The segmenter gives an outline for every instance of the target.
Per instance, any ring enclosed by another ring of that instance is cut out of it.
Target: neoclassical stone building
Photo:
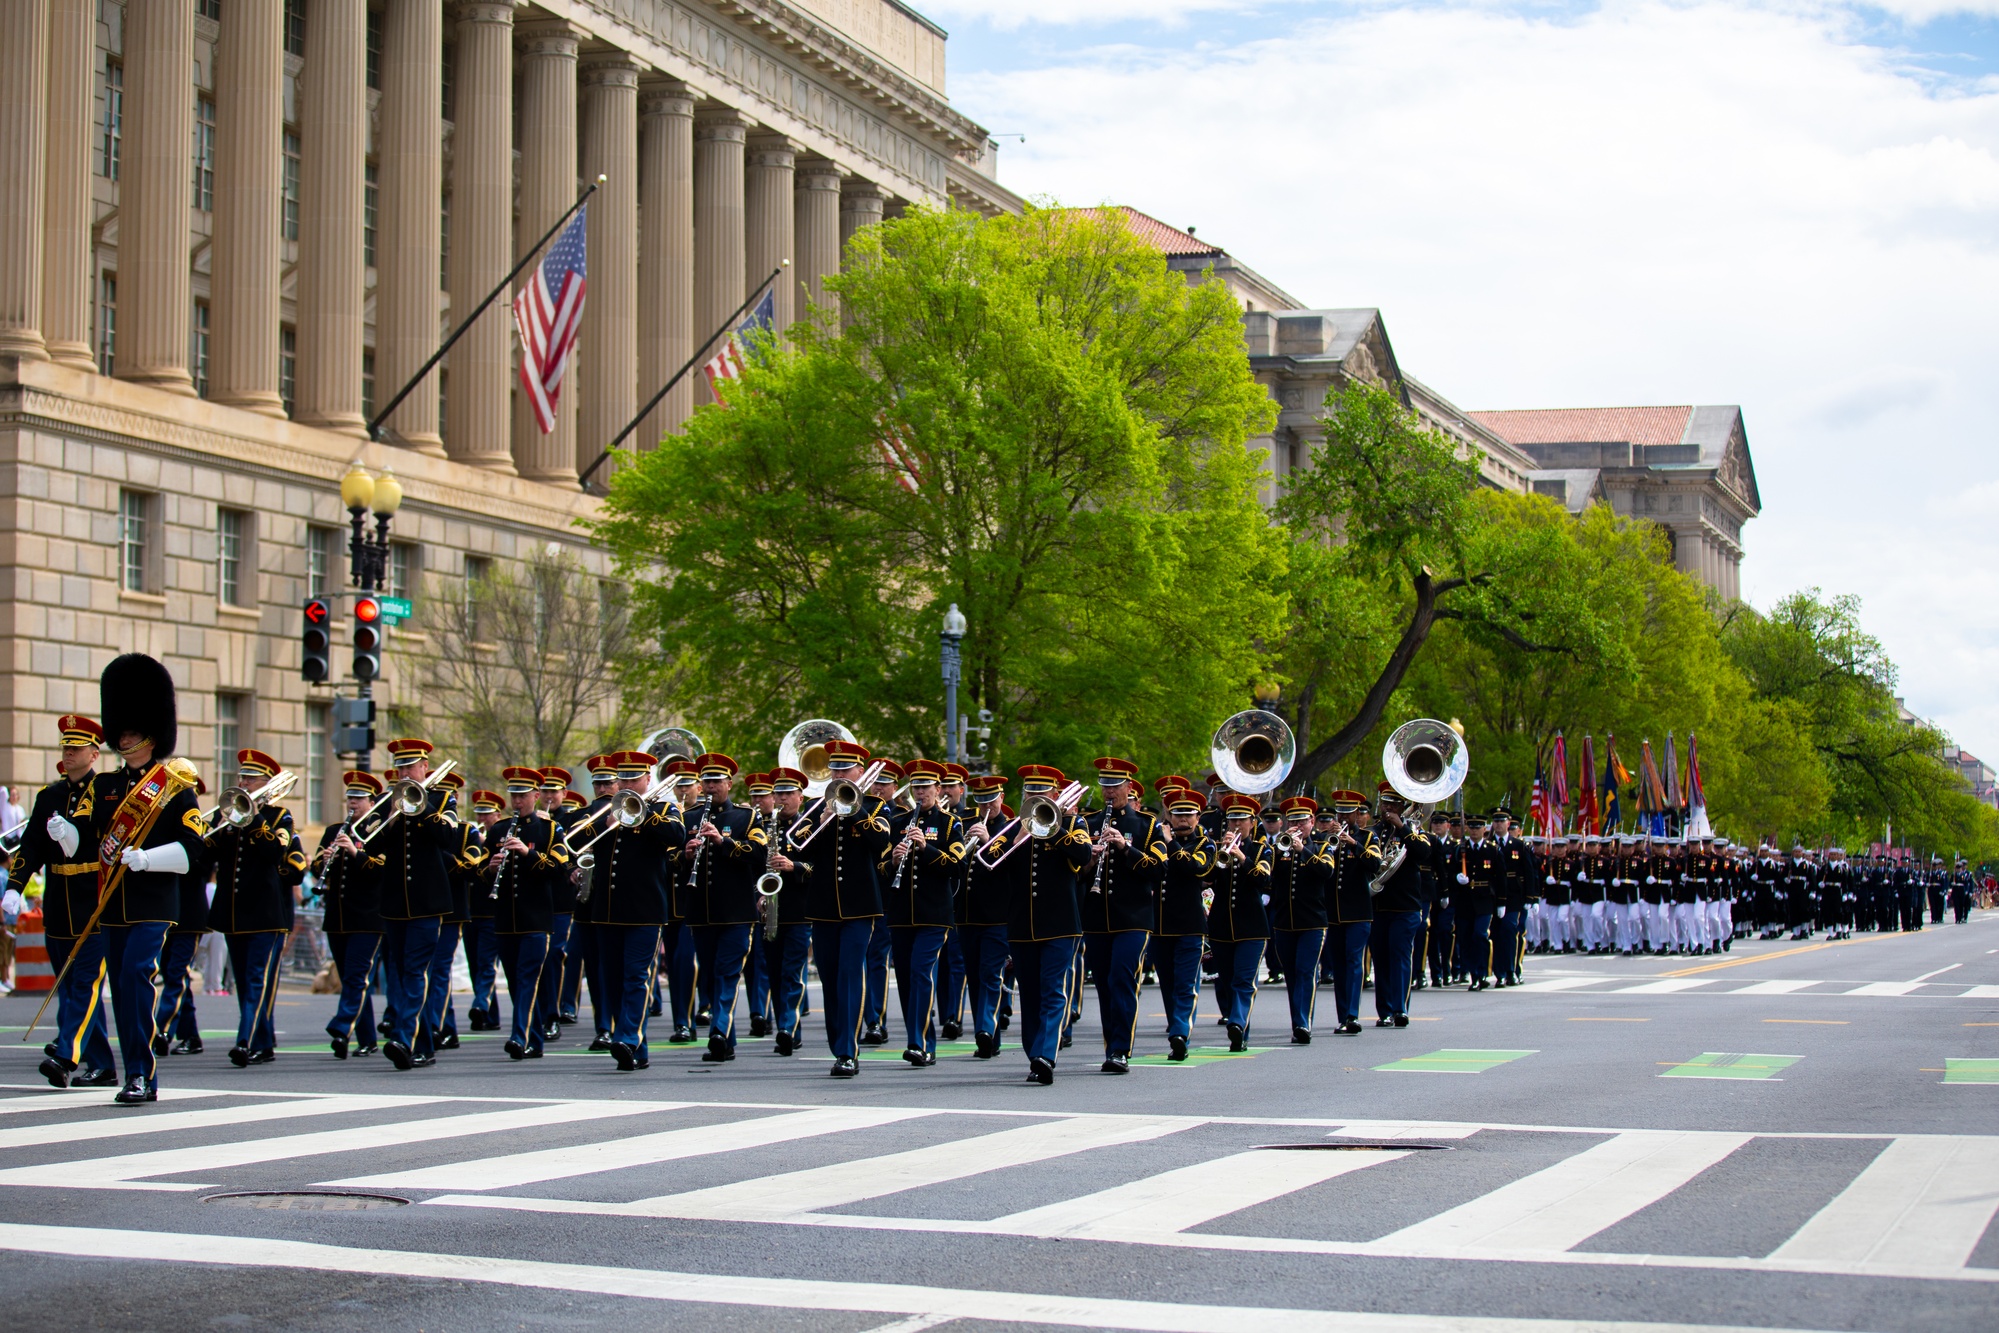
[[[993,180],[994,147],[947,99],[945,33],[894,0],[477,0],[0,0],[0,665],[6,693],[0,778],[17,785],[48,780],[56,715],[97,709],[96,674],[117,651],[144,649],[168,661],[182,687],[182,748],[213,782],[220,754],[255,743],[306,775],[305,817],[329,812],[340,763],[329,747],[331,689],[298,679],[300,601],[348,586],[339,478],[353,460],[397,474],[408,494],[394,527],[390,592],[441,595],[488,563],[553,543],[603,573],[576,522],[595,511],[576,479],[641,403],[769,272],[791,261],[776,298],[781,322],[818,302],[852,232],[912,203],[1017,211],[1020,202]],[[606,179],[589,204],[589,301],[555,431],[541,434],[519,399],[507,301],[492,304],[370,442],[363,426],[599,173]],[[639,434],[653,439],[685,418],[696,398],[679,389]],[[389,706],[414,703],[392,653],[377,697]],[[422,642],[422,611],[391,645]]]

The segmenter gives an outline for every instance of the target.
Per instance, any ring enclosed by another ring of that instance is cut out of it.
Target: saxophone
[[[765,941],[775,940],[779,929],[779,913],[778,898],[783,886],[783,876],[772,864],[779,854],[777,831],[779,815],[772,811],[765,824],[766,838],[766,867],[755,883],[755,888],[758,895],[757,908]]]

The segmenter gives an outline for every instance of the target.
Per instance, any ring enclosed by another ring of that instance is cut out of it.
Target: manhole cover
[[[408,1204],[410,1200],[392,1195],[356,1192],[314,1191],[274,1191],[270,1192],[238,1192],[206,1196],[202,1202],[245,1208],[320,1211],[356,1211],[399,1207]]]
[[[1325,1142],[1279,1143],[1256,1145],[1257,1150],[1300,1151],[1393,1151],[1450,1150],[1451,1145],[1411,1141],[1360,1142],[1352,1141],[1327,1141]]]

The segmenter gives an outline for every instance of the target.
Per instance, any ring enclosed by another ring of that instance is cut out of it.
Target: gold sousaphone
[[[795,769],[807,778],[805,793],[808,798],[817,798],[825,794],[832,775],[827,759],[826,743],[835,740],[854,742],[857,738],[848,728],[836,722],[824,719],[808,719],[797,724],[783,737],[778,750],[778,767]]]

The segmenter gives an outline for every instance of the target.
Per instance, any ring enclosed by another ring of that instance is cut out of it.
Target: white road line
[[[577,1102],[359,1127],[233,1143],[43,1164],[0,1171],[0,1185],[190,1192],[205,1186],[197,1184],[149,1182],[146,1177],[171,1174],[177,1176],[307,1156],[382,1148],[647,1113],[657,1108],[651,1103]]]
[[[788,1309],[899,1314],[915,1317],[1174,1333],[1267,1333],[1271,1328],[1310,1333],[1790,1333],[1786,1330],[1734,1326],[1405,1314],[1187,1304],[909,1285],[688,1273],[364,1248],[234,1236],[8,1224],[0,1224],[0,1247],[42,1254],[257,1268],[275,1268],[467,1282],[663,1301]]]
[[[436,1099],[419,1096],[362,1096],[237,1105],[193,1111],[153,1114],[119,1108],[117,1115],[51,1125],[41,1125],[8,1133],[0,1143],[0,1150],[150,1134],[199,1130],[322,1115],[338,1115],[435,1103]]]
[[[1103,1191],[1001,1217],[989,1224],[994,1230],[1028,1235],[1140,1241],[1185,1230],[1335,1177],[1409,1155],[1408,1151],[1277,1150],[1249,1151],[1167,1171]]]
[[[829,1107],[725,1123],[688,1127],[651,1134],[324,1182],[328,1186],[472,1191],[510,1188],[625,1168],[741,1150],[753,1150],[777,1143],[852,1130],[872,1128],[926,1115],[924,1111]]]
[[[1999,985],[1982,984],[1972,986],[1961,998],[1992,999],[1999,999]]]
[[[1903,1138],[1894,1139],[1852,1183],[1770,1256],[1774,1259],[1835,1260],[1866,1264],[1964,1266],[1999,1208],[1999,1140],[1986,1137]]]
[[[1687,991],[1714,984],[1716,978],[1667,978],[1622,988],[1612,993],[1622,995],[1649,994],[1669,994]]]
[[[1515,987],[1516,991],[1529,992],[1553,992],[1570,990],[1618,979],[1605,975],[1583,977],[1573,976],[1559,977],[1527,982]]]
[[[1330,1133],[1330,1137],[1392,1140],[1401,1138],[1422,1139],[1465,1139],[1480,1131],[1481,1125],[1464,1123],[1400,1121],[1354,1121],[1342,1125]]]
[[[1770,980],[1751,984],[1725,993],[1736,995],[1771,995],[1792,994],[1822,983],[1810,980]]]
[[[1917,989],[1920,983],[1916,982],[1873,982],[1838,993],[1845,997],[1862,996],[1885,996],[1890,997],[1907,995]]]
[[[20,1084],[0,1083],[0,1090],[32,1092],[36,1096],[0,1099],[0,1113],[30,1110],[79,1103],[113,1106],[106,1089],[76,1087],[60,1090],[54,1089],[45,1084]],[[217,1096],[238,1095],[222,1091],[182,1088],[163,1088],[156,1093],[159,1101],[184,1100]],[[122,1113],[129,1114],[128,1108],[117,1108]]]
[[[1373,1244],[1384,1250],[1448,1255],[1461,1251],[1565,1251],[1671,1193],[1748,1142],[1753,1135],[1703,1132],[1633,1131],[1616,1137],[1462,1205],[1381,1238]]]
[[[1947,971],[1954,970],[1962,966],[1962,963],[1954,963],[1921,975],[1912,981],[1919,983],[1924,982]]]
[[[960,1317],[956,1315],[917,1315],[873,1328],[864,1333],[922,1333],[926,1330],[948,1323],[954,1322]]]

